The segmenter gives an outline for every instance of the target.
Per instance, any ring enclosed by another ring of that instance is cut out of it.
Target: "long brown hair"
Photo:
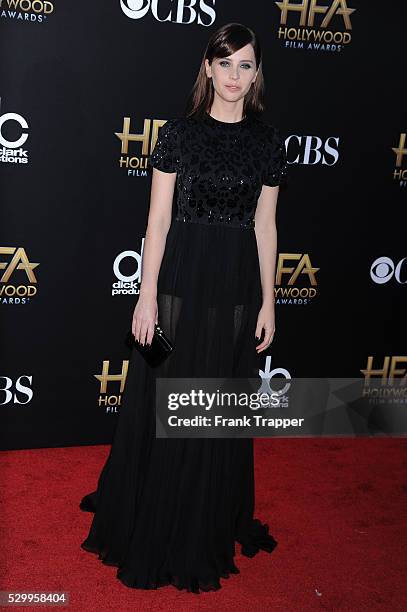
[[[251,114],[260,114],[265,110],[264,97],[264,81],[262,69],[262,54],[259,41],[255,33],[249,28],[239,23],[231,22],[218,29],[209,40],[202,59],[197,78],[190,93],[185,110],[185,116],[197,115],[201,116],[206,112],[210,112],[214,96],[213,80],[207,77],[205,67],[205,58],[211,64],[214,58],[223,58],[229,56],[249,43],[253,46],[256,63],[257,77],[244,98],[243,116]]]

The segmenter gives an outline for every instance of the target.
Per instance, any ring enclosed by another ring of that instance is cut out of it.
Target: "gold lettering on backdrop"
[[[351,33],[352,27],[350,15],[357,9],[348,8],[346,0],[335,0],[327,5],[319,5],[316,0],[304,0],[300,3],[294,3],[287,0],[275,2],[281,12],[280,21],[278,28],[278,38],[282,40],[287,47],[299,49],[309,49],[334,52],[340,50],[341,46],[350,44],[352,37]],[[323,18],[320,24],[319,22],[321,14]],[[296,15],[291,17],[292,13]]]
[[[0,247],[0,255],[13,255],[13,257],[9,264],[0,260],[0,269],[6,269],[0,280],[0,282],[8,282],[11,276],[16,269],[25,271],[30,282],[35,283],[37,282],[33,269],[39,265],[39,263],[31,263],[28,258],[24,248],[20,247],[19,248],[13,247]]]
[[[93,375],[101,382],[100,389],[100,393],[107,393],[107,383],[114,381],[120,381],[120,393],[123,392],[127,375],[129,360],[123,360],[122,365],[122,370],[121,374],[109,374],[109,360],[104,360],[102,368],[102,374]]]
[[[145,176],[148,165],[148,157],[154,149],[159,133],[159,128],[165,124],[167,120],[155,120],[145,119],[142,133],[131,133],[131,121],[130,117],[124,117],[122,132],[116,132],[114,133],[121,142],[121,155],[119,158],[119,167],[127,169],[129,175],[137,176],[135,175]],[[133,154],[129,150],[131,142],[142,142],[141,151]]]
[[[46,15],[51,14],[54,10],[54,4],[47,0],[1,0],[0,4],[0,8],[4,9],[8,8],[10,10],[18,10],[24,12],[31,12],[39,14],[42,13]]]
[[[130,132],[130,117],[124,117],[123,122],[123,131],[115,134],[121,141],[121,154],[128,154],[129,142],[142,142],[142,148],[141,155],[148,155],[149,151],[150,129],[151,124],[151,120],[147,119],[144,120],[144,128],[142,133],[136,134]]]
[[[373,369],[373,356],[368,356],[367,368],[360,370],[368,380],[369,379],[375,377],[381,376],[383,384],[389,382],[389,379],[393,380],[393,379],[397,378],[403,381],[403,383],[407,382],[406,368],[399,369],[397,364],[403,363],[407,363],[407,356],[385,356],[384,359],[383,366],[377,369]]]
[[[311,285],[316,286],[317,282],[315,274],[320,268],[313,267],[308,254],[303,254],[285,253],[283,254],[279,254],[277,265],[276,284],[281,285],[283,274],[291,274],[287,285],[293,285],[301,274],[307,275]],[[287,260],[299,261],[296,266],[285,267],[283,263]]]
[[[399,142],[399,146],[397,147],[392,147],[392,151],[396,154],[396,166],[398,167],[402,167],[403,157],[406,153],[407,155],[406,140],[406,133],[401,133],[400,136]]]
[[[346,0],[334,0],[330,7],[326,6],[319,6],[316,0],[304,0],[298,4],[291,3],[289,0],[276,1],[276,4],[280,8],[281,14],[281,24],[287,25],[287,18],[289,13],[300,13],[300,26],[305,27],[314,27],[315,14],[326,14],[322,22],[318,27],[327,28],[334,17],[338,15],[343,17],[343,21],[346,29],[352,30],[350,16],[356,9],[348,8]]]

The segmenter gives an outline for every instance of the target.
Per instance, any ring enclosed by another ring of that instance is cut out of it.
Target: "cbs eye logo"
[[[373,281],[377,284],[386,284],[394,278],[399,284],[407,284],[407,266],[404,272],[405,276],[405,280],[402,279],[402,270],[407,260],[407,257],[403,258],[396,265],[392,259],[386,256],[383,256],[376,259],[371,266],[370,271],[370,275]]]

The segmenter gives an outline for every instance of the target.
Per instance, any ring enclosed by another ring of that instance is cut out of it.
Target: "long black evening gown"
[[[151,159],[151,165],[165,172],[177,172],[175,213],[169,230],[157,285],[158,323],[174,342],[175,350],[161,366],[152,370],[133,347],[112,448],[98,480],[97,490],[84,496],[79,507],[94,514],[89,533],[80,547],[96,554],[105,564],[118,566],[117,576],[125,585],[135,588],[155,588],[168,584],[197,593],[221,588],[220,578],[239,573],[234,561],[235,541],[241,544],[241,553],[251,558],[261,549],[271,553],[277,543],[264,524],[254,517],[254,485],[253,440],[217,438],[169,439],[155,437],[155,377],[258,377],[261,357],[256,351],[255,327],[262,302],[259,261],[254,226],[254,216],[262,185],[278,186],[287,176],[285,145],[278,130],[252,115],[233,123],[221,122],[206,113],[200,117],[170,119],[162,127]]]

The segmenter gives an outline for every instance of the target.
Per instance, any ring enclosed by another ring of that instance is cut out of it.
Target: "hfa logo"
[[[1,0],[0,5],[1,10],[0,17],[5,18],[23,21],[26,23],[30,22],[43,23],[54,10],[54,6],[53,3],[47,0]]]
[[[356,9],[348,8],[346,0],[332,0],[324,3],[324,6],[317,4],[317,0],[304,0],[300,3],[294,3],[289,0],[275,2],[281,12],[278,38],[283,41],[286,48],[332,52],[340,52],[345,46],[351,44],[351,34],[352,26],[350,17]],[[287,26],[289,20],[291,27]],[[322,21],[319,16],[323,16]]]
[[[387,383],[390,379],[393,383],[397,378],[405,385],[407,382],[407,370],[405,366],[400,367],[401,364],[407,364],[407,356],[385,356],[383,361],[378,368],[373,368],[373,362],[374,356],[370,355],[367,359],[367,364],[366,368],[360,370],[365,377],[365,379],[380,377],[383,383]]]
[[[310,300],[316,296],[317,288],[316,272],[320,269],[312,266],[309,254],[285,253],[281,253],[278,258],[276,274],[275,291],[275,303],[302,305],[308,304]],[[289,265],[288,262],[295,262],[294,265]]]
[[[0,270],[5,270],[0,279],[0,299],[2,304],[24,304],[28,302],[32,296],[36,295],[37,291],[37,280],[33,270],[40,264],[30,262],[24,248],[22,247],[0,247]],[[13,256],[8,263],[3,261],[3,256]],[[21,281],[21,277],[28,279],[28,282]]]
[[[402,167],[403,165],[403,157],[407,154],[406,141],[406,133],[401,133],[399,138],[399,142],[398,147],[392,147],[392,151],[396,154],[396,167],[393,173],[393,180],[399,180],[401,185],[406,186],[407,182],[407,169]]]
[[[167,120],[156,120],[144,119],[143,130],[138,133],[131,132],[131,121],[130,117],[123,117],[123,123],[122,132],[116,132],[114,133],[121,142],[121,155],[119,158],[119,164],[120,168],[126,168],[128,176],[147,176],[148,170],[148,159],[154,149],[158,136],[159,128],[165,124]]]
[[[404,409],[407,404],[407,370],[406,366],[407,362],[407,356],[399,355],[390,355],[384,356],[383,361],[378,364],[374,368],[374,355],[369,355],[367,359],[367,364],[366,368],[360,370],[364,376],[364,382],[363,395],[372,403],[378,404],[384,403],[387,407],[392,404],[399,406],[403,405]]]
[[[29,160],[28,159],[27,150],[22,148],[22,145],[28,140],[28,133],[24,131],[28,129],[28,124],[24,117],[14,112],[10,112],[0,115],[0,162],[11,164],[27,164]],[[16,140],[9,140],[6,136],[7,127],[11,123],[17,123],[19,130],[19,135]],[[1,97],[0,99],[0,109],[1,107]]]
[[[106,413],[117,413],[117,409],[121,404],[121,394],[124,390],[128,369],[129,360],[123,360],[122,365],[122,370],[120,374],[113,374],[109,373],[110,364],[110,360],[103,360],[102,373],[94,375],[100,382],[100,392],[98,400],[99,406],[105,406]],[[115,383],[116,393],[108,393],[108,383],[109,385],[109,391],[112,386],[112,383]],[[117,383],[120,383],[118,394],[117,392]]]

